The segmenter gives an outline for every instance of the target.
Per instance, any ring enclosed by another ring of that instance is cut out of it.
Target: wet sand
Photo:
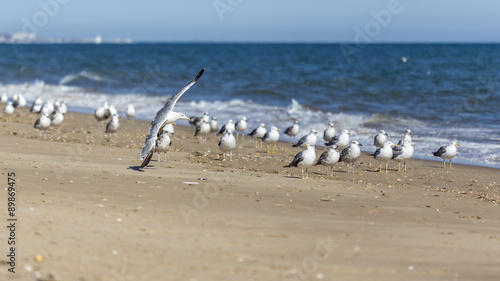
[[[453,164],[453,170],[444,170],[441,162],[411,159],[407,173],[395,171],[393,161],[389,173],[379,173],[377,161],[367,154],[363,155],[353,174],[348,174],[345,165],[337,164],[333,177],[325,177],[325,167],[310,167],[308,179],[300,179],[300,168],[283,168],[299,150],[288,143],[278,143],[275,154],[268,154],[248,137],[239,141],[232,162],[223,161],[217,146],[218,137],[212,136],[205,144],[193,137],[191,128],[176,125],[172,151],[167,154],[168,162],[158,162],[156,154],[148,167],[141,171],[139,156],[150,122],[121,119],[121,129],[111,140],[103,134],[104,126],[98,127],[93,116],[68,112],[61,128],[45,139],[32,127],[37,117],[25,108],[8,123],[1,119],[0,143],[3,186],[7,187],[8,173],[16,172],[16,274],[8,272],[8,230],[0,231],[0,280],[473,280],[495,280],[500,274],[500,175],[498,169]],[[7,190],[0,197],[0,212],[7,226]],[[318,156],[324,148],[317,148]]]

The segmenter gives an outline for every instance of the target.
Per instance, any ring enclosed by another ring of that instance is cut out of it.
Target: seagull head
[[[190,120],[185,114],[178,112],[174,113],[176,114],[176,120],[181,119],[185,119],[189,121]]]
[[[363,146],[363,145],[356,141],[352,141],[351,144],[358,145],[359,146]]]

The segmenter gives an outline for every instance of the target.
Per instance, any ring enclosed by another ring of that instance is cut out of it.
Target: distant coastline
[[[134,43],[132,39],[128,38],[119,38],[103,39],[101,35],[97,35],[93,38],[82,38],[84,39],[66,38],[62,39],[58,38],[54,38],[44,39],[38,38],[36,33],[17,32],[15,33],[0,33],[0,44],[129,44]]]

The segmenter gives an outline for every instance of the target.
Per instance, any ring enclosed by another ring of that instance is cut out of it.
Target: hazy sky
[[[125,0],[54,0],[22,1],[0,0],[0,32],[35,31],[40,38],[90,38],[99,33],[104,39],[129,37],[135,41],[211,41],[340,42],[500,42],[500,1],[440,0],[361,0],[357,1],[311,0],[184,0],[180,1],[152,0],[131,1]]]

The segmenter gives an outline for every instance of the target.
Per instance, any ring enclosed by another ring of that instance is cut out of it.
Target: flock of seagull
[[[229,153],[229,161],[232,161],[232,152],[236,147],[236,142],[240,135],[243,137],[248,127],[247,117],[242,117],[236,122],[230,120],[219,129],[216,116],[211,118],[206,111],[202,117],[192,117],[188,118],[185,114],[172,111],[178,99],[205,73],[203,68],[192,81],[187,84],[178,92],[167,100],[164,106],[157,113],[148,132],[140,157],[143,161],[140,167],[141,169],[147,166],[151,160],[154,153],[158,153],[158,161],[161,161],[161,154],[166,155],[172,144],[171,138],[174,134],[174,123],[180,119],[187,119],[195,129],[194,135],[206,141],[208,135],[216,133],[221,136],[218,146],[223,153],[223,161],[226,161],[226,153]],[[292,147],[306,147],[303,151],[298,152],[292,161],[284,167],[300,167],[302,171],[302,177],[308,177],[307,167],[318,165],[326,166],[326,175],[333,174],[333,166],[340,162],[347,163],[347,173],[354,173],[354,166],[361,156],[360,143],[354,140],[350,141],[349,131],[344,129],[337,136],[333,123],[329,123],[323,134],[323,139],[328,150],[324,151],[317,160],[315,147],[318,140],[318,131],[312,129],[308,134],[302,136]],[[377,149],[372,156],[380,163],[378,172],[382,172],[382,165],[385,164],[385,172],[388,173],[388,160],[394,160],[398,162],[398,171],[401,171],[401,162],[403,162],[403,170],[407,172],[407,161],[413,156],[415,143],[411,139],[411,130],[406,130],[404,137],[396,144],[388,140],[388,135],[383,129],[374,138],[373,144]],[[33,126],[46,136],[46,130],[51,127],[59,127],[64,120],[64,115],[67,111],[67,106],[65,102],[51,101],[43,103],[39,97],[33,103],[30,112],[41,114]],[[248,135],[255,139],[267,144],[267,153],[275,153],[275,145],[280,139],[280,129],[273,125],[268,132],[265,124],[261,123],[258,127],[252,130]],[[106,102],[96,110],[94,115],[98,123],[110,119],[106,124],[105,133],[113,134],[117,132],[120,126],[118,111]],[[8,96],[4,93],[0,98],[0,103],[5,103],[4,116],[9,120],[14,113],[14,109],[19,106],[26,106],[26,99],[21,95],[17,94],[12,97],[12,101],[8,101]],[[442,158],[444,167],[446,170],[446,159],[449,159],[449,165],[451,170],[451,159],[456,155],[458,143],[452,140],[449,145],[440,147],[433,155]],[[294,139],[300,133],[299,121],[295,120],[291,126],[285,129],[284,134]],[[135,118],[135,107],[129,103],[126,112],[127,119]],[[233,132],[237,134],[235,139]]]

